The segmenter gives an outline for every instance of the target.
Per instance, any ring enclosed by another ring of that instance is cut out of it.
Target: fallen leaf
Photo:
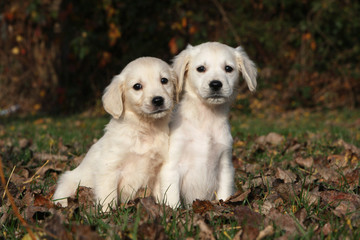
[[[334,170],[334,169],[324,165],[321,162],[320,164],[316,164],[315,168],[318,173],[325,181],[337,181],[338,177],[340,176],[338,172]]]
[[[32,144],[32,140],[24,138],[21,138],[19,141],[19,146],[22,150],[23,149],[30,147]]]
[[[360,168],[357,169],[346,174],[345,177],[346,180],[352,190],[358,185],[360,177]]]
[[[330,204],[331,206],[335,206],[341,202],[342,201],[346,201],[354,203],[355,207],[360,207],[360,196],[359,196],[355,194],[340,192],[332,190],[328,190],[330,191],[324,191],[320,193],[320,195],[322,199],[326,204]]]
[[[256,240],[260,240],[266,237],[270,236],[274,234],[274,229],[272,225],[269,225],[266,227],[261,231],[260,232],[256,239]]]
[[[47,234],[49,239],[54,239],[54,238],[63,240],[70,239],[71,237],[65,226],[62,224],[65,222],[65,218],[63,215],[56,212],[55,212],[52,217],[48,220],[47,220],[44,228],[46,233]]]
[[[147,212],[152,218],[152,219],[156,219],[156,218],[160,217],[161,213],[161,205],[157,204],[156,203],[153,197],[147,197],[145,198],[140,198],[140,202],[144,207]]]
[[[299,183],[294,184],[284,183],[278,183],[274,184],[274,186],[275,191],[280,195],[280,197],[286,201],[289,201],[293,199],[294,197],[299,195],[301,191],[301,184]]]
[[[34,206],[38,206],[43,207],[50,208],[54,207],[54,203],[49,199],[45,197],[44,196],[39,194],[35,194],[34,197]]]
[[[281,135],[277,133],[272,132],[265,136],[261,136],[256,139],[256,143],[263,144],[270,144],[275,146],[279,145],[284,142],[285,139],[284,136]]]
[[[34,158],[39,160],[42,161],[51,160],[64,161],[68,160],[68,157],[63,155],[59,155],[44,153],[34,153]]]
[[[89,206],[93,205],[94,203],[94,194],[92,189],[87,187],[81,186],[80,185],[77,191],[76,196],[80,205]]]
[[[94,227],[86,225],[76,225],[71,228],[71,231],[74,236],[74,239],[84,239],[99,240],[104,239],[99,236]]]
[[[357,209],[357,208],[353,202],[345,201],[343,201],[339,203],[339,204],[333,211],[334,214],[339,217],[344,217],[349,216],[353,217],[352,215],[358,210],[360,210],[360,209]],[[357,215],[359,215],[358,213]]]
[[[211,228],[204,222],[204,220],[199,217],[195,223],[195,225],[197,225],[199,227],[200,231],[199,235],[199,239],[204,240],[215,240],[215,237],[213,236],[213,232]]]
[[[307,212],[305,208],[301,208],[300,210],[295,213],[295,217],[297,218],[299,223],[302,225],[303,225],[305,220],[307,217]]]
[[[336,166],[338,168],[345,167],[348,163],[347,158],[344,157],[346,156],[338,155],[331,155],[327,157],[327,161],[330,163],[330,166]]]
[[[353,224],[351,225],[356,226],[360,223],[360,196],[354,194],[344,193],[333,191],[327,191],[321,193],[322,199],[323,201],[333,207],[335,207],[336,208],[331,210],[336,216],[344,218],[351,220],[349,224]]]
[[[335,145],[344,147],[347,150],[349,150],[354,153],[358,155],[359,157],[360,155],[360,149],[353,145],[345,142],[343,139],[339,139],[339,140],[335,142]]]
[[[331,223],[330,225],[330,223],[326,223],[321,229],[321,230],[324,235],[325,236],[330,235],[328,234],[332,233]]]
[[[51,213],[47,207],[30,205],[31,206],[26,207],[25,211],[23,213],[23,218],[27,220],[33,222],[41,220],[45,220],[47,218],[51,216]]]
[[[244,191],[239,191],[237,192],[224,202],[226,203],[231,202],[231,203],[240,202],[244,201],[248,196],[251,191],[249,188],[247,191],[243,192]]]
[[[283,170],[279,168],[277,168],[275,176],[276,177],[282,180],[286,183],[291,183],[295,182],[296,178],[297,178],[296,174],[295,174],[292,172],[288,170]]]
[[[294,234],[299,233],[296,223],[292,217],[286,214],[283,214],[274,208],[272,209],[271,209],[269,214],[266,218],[266,223],[269,225],[272,223],[270,222],[274,222],[276,226],[277,226],[289,233]]]
[[[276,206],[274,202],[266,200],[267,201],[264,201],[262,205],[258,205],[260,204],[258,202],[254,202],[252,205],[253,209],[257,212],[259,212],[264,215],[267,215],[270,211],[270,210]]]
[[[249,208],[245,206],[239,206],[235,208],[234,213],[236,219],[239,225],[242,226],[243,230],[241,237],[241,239],[254,239],[258,236],[260,231],[259,228],[261,227],[263,220],[262,216],[258,213],[253,211]]]
[[[305,159],[301,157],[297,157],[295,160],[295,162],[299,165],[303,167],[310,168],[312,167],[314,163],[314,159],[311,157],[305,158]]]
[[[139,226],[139,230],[137,234],[138,239],[160,240],[163,240],[167,239],[164,228],[161,224],[157,222],[152,222],[154,223],[144,223]]]
[[[194,213],[203,214],[214,209],[214,207],[212,203],[210,201],[206,200],[201,200],[197,199],[193,202],[192,206]]]
[[[301,149],[302,145],[298,143],[297,143],[294,145],[289,147],[286,151],[287,152],[294,152],[300,149]]]

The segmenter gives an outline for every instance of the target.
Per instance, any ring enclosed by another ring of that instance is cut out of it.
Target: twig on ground
[[[40,173],[40,171],[49,161],[48,159],[35,173],[30,179],[24,182],[24,184],[26,184],[32,182],[35,177],[36,176],[39,171]]]
[[[8,189],[8,186],[11,178],[16,167],[16,165],[15,165],[12,170],[8,180],[6,184],[6,187],[4,188]],[[4,191],[2,198],[3,200],[6,194],[6,191]]]

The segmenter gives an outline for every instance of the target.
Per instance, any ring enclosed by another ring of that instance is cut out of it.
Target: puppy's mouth
[[[166,112],[169,110],[167,109],[160,109],[156,110],[148,114],[152,115],[161,113]]]
[[[168,116],[168,113],[169,109],[165,108],[160,108],[162,109],[157,109],[147,113],[148,116],[154,119],[157,119],[165,117],[167,114]]]
[[[221,104],[227,102],[228,97],[218,94],[214,94],[206,97],[206,101],[211,104]]]

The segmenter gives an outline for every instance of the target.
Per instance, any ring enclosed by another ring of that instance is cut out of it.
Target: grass
[[[333,143],[340,139],[348,143],[360,147],[360,125],[355,123],[360,119],[360,110],[351,111],[344,109],[335,111],[312,112],[301,110],[280,114],[276,116],[265,116],[260,114],[244,115],[236,111],[231,112],[231,123],[234,140],[234,155],[238,159],[236,173],[236,184],[240,189],[246,186],[252,191],[239,206],[247,206],[255,212],[260,212],[265,219],[268,215],[267,204],[271,204],[279,211],[292,217],[299,231],[290,235],[295,239],[310,239],[317,238],[338,239],[344,238],[359,239],[360,235],[359,226],[353,225],[351,221],[357,221],[349,216],[340,217],[332,214],[336,206],[318,199],[314,204],[310,202],[309,197],[315,188],[334,190],[359,196],[360,179],[357,184],[349,183],[344,167],[335,169],[342,178],[338,181],[320,179],[316,168],[304,168],[294,164],[294,156],[312,157],[316,160],[335,155],[345,155],[344,148]],[[66,216],[64,225],[68,234],[77,234],[81,226],[92,226],[95,232],[103,238],[108,237],[112,239],[160,237],[163,235],[171,239],[183,239],[188,237],[203,238],[206,231],[198,221],[203,221],[216,239],[232,239],[240,230],[249,234],[253,233],[245,226],[240,224],[232,206],[219,209],[206,210],[200,213],[190,209],[171,210],[161,205],[163,215],[153,217],[149,208],[137,200],[133,205],[123,205],[111,213],[104,213],[95,208],[81,206],[75,209],[55,209]],[[80,115],[62,117],[36,116],[21,118],[4,118],[0,124],[0,154],[2,158],[7,179],[14,165],[19,169],[26,168],[32,175],[42,164],[33,160],[33,154],[37,152],[58,155],[65,155],[72,159],[85,153],[94,142],[102,136],[104,127],[109,120],[109,116],[95,117],[88,117]],[[278,187],[274,182],[277,167],[296,174],[297,181],[287,184],[293,192],[300,191],[300,194],[291,194],[287,197],[268,200],[278,193]],[[2,209],[10,214],[2,223],[1,237],[8,239],[15,239],[26,235],[26,231],[3,202]],[[29,191],[48,196],[53,189],[59,172],[50,171],[30,183]],[[256,138],[275,131],[286,139],[277,146],[264,146],[257,143]],[[273,239],[287,234],[282,227],[274,224],[274,232],[264,239]],[[43,229],[49,220],[45,217],[35,220],[31,223]],[[297,215],[302,208],[306,213],[305,221],[300,224]],[[297,143],[302,147],[294,152],[286,151],[288,146],[292,146]],[[325,234],[321,229],[328,223],[333,231]],[[24,141],[29,143],[30,147],[24,147]],[[360,169],[359,160],[354,168]],[[262,225],[257,231],[261,231],[266,225]],[[72,168],[77,165],[67,164]],[[21,210],[27,209],[24,205]],[[1,217],[5,216],[3,211]]]

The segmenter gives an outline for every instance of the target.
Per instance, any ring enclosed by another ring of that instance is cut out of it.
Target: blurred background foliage
[[[86,109],[101,109],[101,96],[104,89],[114,75],[119,73],[128,62],[140,56],[152,56],[161,58],[168,62],[189,43],[194,45],[208,41],[219,41],[234,47],[242,45],[250,57],[257,63],[259,70],[259,91],[254,95],[250,94],[245,85],[241,86],[237,101],[236,107],[246,112],[277,113],[291,109],[302,108],[330,109],[343,107],[358,108],[360,99],[360,34],[360,1],[311,0],[191,0],[148,1],[136,0],[5,0],[0,2],[0,109],[5,110],[18,105],[23,113],[47,112],[52,113],[68,113],[82,111]]]

